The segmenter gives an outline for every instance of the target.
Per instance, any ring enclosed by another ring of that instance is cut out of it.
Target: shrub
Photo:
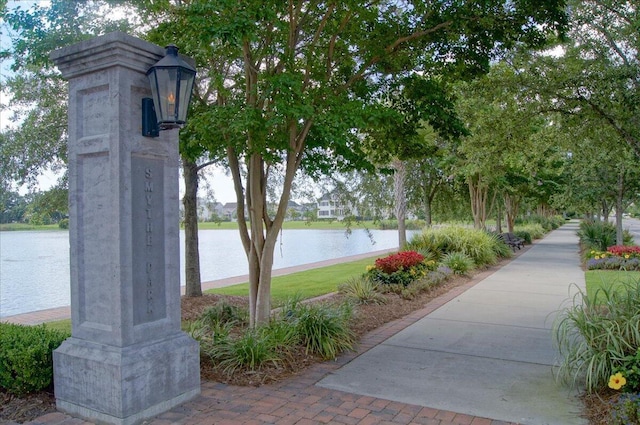
[[[232,323],[212,322],[200,319],[188,324],[186,331],[189,335],[200,343],[200,351],[203,353],[208,353],[212,346],[226,341],[230,333],[233,326]]]
[[[68,219],[64,218],[66,219],[61,219],[58,223],[58,227],[61,229],[69,229],[69,219]]]
[[[229,303],[224,300],[220,300],[214,305],[206,308],[198,319],[208,326],[214,326],[218,324],[228,323],[233,324],[240,324],[240,325],[248,323],[248,312],[246,308],[242,308]]]
[[[413,281],[424,277],[428,271],[433,269],[436,265],[435,260],[425,260],[425,257],[414,251],[404,251],[396,254],[392,254],[386,257],[377,259],[374,266],[370,267],[366,275],[374,283],[378,284],[393,285],[398,284],[405,287]]]
[[[474,267],[474,263],[472,259],[464,253],[460,252],[451,252],[446,255],[441,259],[441,263],[449,268],[456,274],[465,274],[469,272]]]
[[[248,329],[238,336],[234,338],[228,337],[208,347],[206,353],[214,360],[218,362],[220,366],[226,374],[231,375],[238,369],[248,369],[253,371],[258,370],[263,367],[266,363],[277,364],[283,361],[283,357],[278,350],[280,346],[278,341],[269,334],[268,327],[261,327],[254,329]]]
[[[606,386],[610,377],[615,370],[623,370],[626,366],[625,359],[636,354],[640,344],[640,282],[629,283],[625,290],[614,291],[599,290],[589,298],[582,291],[576,296],[572,307],[566,309],[558,318],[554,326],[554,337],[559,348],[562,359],[558,372],[558,379],[575,382],[584,379],[585,387],[590,393]],[[596,299],[602,304],[596,304]]]
[[[620,360],[621,365],[613,372],[619,372],[625,378],[626,382],[624,386],[624,391],[636,392],[640,392],[640,348],[638,348],[635,354],[626,356]]]
[[[527,224],[514,227],[514,233],[518,236],[525,240],[527,243],[531,243],[533,240],[542,238],[548,231],[539,224]]]
[[[515,230],[514,232],[515,236],[516,236],[521,239],[524,240],[525,244],[531,244],[533,239],[531,235],[532,234],[525,230]]]
[[[339,353],[348,350],[352,350],[355,342],[355,336],[348,325],[352,315],[352,309],[346,304],[335,306],[316,304],[306,304],[296,303],[287,310],[295,330],[295,334],[302,345],[306,348],[306,352],[320,355],[324,359],[335,359]]]
[[[616,245],[616,229],[614,225],[608,222],[585,220],[580,223],[580,228],[577,233],[580,239],[580,241],[587,250],[606,251],[610,247]],[[628,231],[623,231],[623,245],[631,245],[633,240],[632,237]]]
[[[372,279],[365,275],[366,276],[353,277],[346,282],[338,286],[338,291],[346,296],[348,300],[352,300],[359,304],[383,304],[386,302],[386,298],[378,291],[378,284],[373,281]]]
[[[565,219],[561,216],[555,216],[549,217],[541,215],[535,214],[526,217],[522,219],[516,219],[516,224],[521,225],[534,224],[538,225],[544,229],[544,233],[548,232],[552,230],[556,229],[565,223]]]
[[[375,267],[385,273],[390,274],[400,270],[405,270],[418,265],[424,260],[424,256],[414,251],[405,251],[393,254],[383,258],[379,258],[375,260]]]
[[[0,323],[0,386],[12,394],[20,395],[41,390],[50,386],[53,381],[53,369],[52,352],[70,335],[64,332],[48,329],[43,325],[35,327],[18,325],[6,323]]]
[[[636,393],[634,394],[624,394],[619,397],[617,401],[613,403],[610,414],[609,423],[611,425],[636,425],[640,424],[640,394]]]
[[[438,236],[439,234],[434,231],[434,229],[425,229],[422,233],[413,236],[407,244],[407,249],[413,250],[420,253],[427,258],[433,259],[437,261],[443,254],[442,242]],[[430,253],[431,257],[427,257],[424,253]]]
[[[492,248],[494,252],[498,258],[510,258],[513,254],[511,248],[505,243],[500,238],[497,234],[489,234],[493,241]]]
[[[502,251],[494,247],[499,243],[496,238],[483,231],[464,227],[449,226],[447,227],[426,229],[420,234],[413,237],[407,246],[414,250],[426,250],[438,254],[438,258],[451,252],[461,252],[472,258],[475,265],[480,266],[493,264],[497,262],[497,252]]]

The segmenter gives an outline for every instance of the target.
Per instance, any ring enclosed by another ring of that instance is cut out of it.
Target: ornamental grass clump
[[[428,272],[436,268],[436,262],[433,260],[426,260],[423,255],[415,251],[403,251],[396,254],[392,254],[376,260],[373,266],[369,268],[366,275],[373,283],[389,285],[398,284],[405,287],[414,281],[425,277]]]
[[[562,381],[575,384],[582,383],[588,392],[594,392],[606,387],[614,374],[620,372],[626,380],[635,379],[629,371],[640,366],[638,356],[640,343],[640,280],[629,284],[623,289],[611,291],[601,289],[591,296],[587,296],[581,291],[575,296],[573,305],[562,312],[554,325],[554,339],[558,346],[561,356],[557,377]]]
[[[453,273],[460,275],[464,275],[474,268],[474,262],[469,256],[464,253],[460,252],[452,252],[447,254],[441,259],[441,263],[446,266],[453,271]]]
[[[338,292],[344,295],[347,299],[356,303],[357,304],[382,304],[386,303],[386,298],[378,290],[379,285],[366,275],[353,277],[338,286]]]
[[[342,352],[353,349],[357,337],[350,328],[349,323],[354,312],[348,302],[337,306],[326,304],[306,304],[293,301],[284,308],[286,320],[292,324],[295,337],[305,349],[307,354],[316,354],[325,359],[334,359]]]
[[[616,245],[616,229],[614,225],[608,222],[585,220],[580,223],[580,227],[577,233],[581,243],[586,250],[605,251],[610,247]],[[623,231],[623,245],[631,245],[633,240],[632,235],[627,231]]]
[[[287,347],[287,343],[282,341],[282,334],[278,332],[274,334],[270,326],[264,326],[253,329],[247,329],[239,335],[235,337],[228,336],[207,347],[206,352],[219,366],[225,374],[231,375],[239,369],[247,369],[253,371],[259,370],[267,364],[277,366],[286,360],[288,352],[282,348]]]
[[[471,258],[476,266],[480,266],[491,265],[497,262],[499,253],[503,252],[502,248],[495,246],[500,243],[497,238],[481,230],[471,228],[454,226],[446,226],[448,227],[426,229],[421,233],[413,237],[408,244],[409,249],[417,251],[427,250],[437,254],[439,260],[445,255],[452,252],[462,252]]]

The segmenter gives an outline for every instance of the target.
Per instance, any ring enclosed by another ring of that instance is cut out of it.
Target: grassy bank
[[[275,308],[294,296],[305,299],[323,295],[336,291],[338,285],[351,277],[360,275],[365,272],[366,266],[373,264],[377,256],[365,259],[317,268],[282,276],[272,277],[272,298]],[[236,285],[208,290],[204,292],[224,295],[231,295],[248,296],[248,283],[242,283]],[[71,321],[67,319],[62,321],[48,322],[46,326],[55,329],[71,332]]]
[[[61,230],[58,224],[42,225],[32,225],[24,223],[8,223],[4,224],[0,224],[0,231],[17,231],[38,230]]]
[[[283,224],[283,229],[299,229],[328,230],[347,230],[347,226],[345,222],[337,221],[285,221]],[[32,225],[24,223],[9,223],[5,224],[0,224],[0,231],[14,231],[37,230],[61,230],[57,224],[45,225]],[[199,222],[198,225],[199,230],[238,230],[238,222]],[[349,227],[351,229],[379,229],[379,225],[370,221],[364,221],[362,222],[352,222]]]
[[[293,297],[305,299],[323,295],[336,291],[338,285],[355,276],[363,274],[367,266],[373,264],[376,257],[322,267],[272,278],[271,289],[272,300],[275,306],[280,305],[287,300]],[[248,296],[249,290],[248,282],[235,285],[208,290],[204,292],[224,295]]]
[[[283,229],[309,229],[322,230],[326,229],[331,230],[346,230],[347,228],[345,222],[337,221],[285,221],[283,224]],[[200,222],[198,225],[199,230],[234,229],[238,229],[238,222]],[[371,229],[377,229],[379,226],[371,221],[365,221],[363,222],[352,222],[350,226],[351,229],[362,229],[366,228]]]

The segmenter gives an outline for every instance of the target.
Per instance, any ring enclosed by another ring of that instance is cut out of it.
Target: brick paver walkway
[[[466,425],[513,425],[517,424],[387,400],[318,387],[314,384],[325,376],[443,305],[495,271],[495,267],[477,275],[469,282],[452,290],[427,304],[424,308],[393,322],[387,324],[367,334],[360,342],[357,351],[340,356],[336,361],[317,364],[297,375],[277,383],[256,387],[244,387],[212,382],[202,382],[201,396],[143,423],[150,425],[194,424],[209,425],[226,425],[239,424],[254,425],[273,424],[282,425],[339,424],[366,425],[379,424]],[[34,425],[87,425],[91,423],[57,412],[43,416],[27,424]],[[460,400],[461,406],[466,401]]]

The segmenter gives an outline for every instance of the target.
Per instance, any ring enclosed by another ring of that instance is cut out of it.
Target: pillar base
[[[162,413],[200,394],[199,344],[183,332],[177,332],[161,340],[122,347],[109,346],[72,337],[66,340],[53,354],[55,377],[54,385],[57,408],[65,413],[97,422],[120,425],[131,425]]]

